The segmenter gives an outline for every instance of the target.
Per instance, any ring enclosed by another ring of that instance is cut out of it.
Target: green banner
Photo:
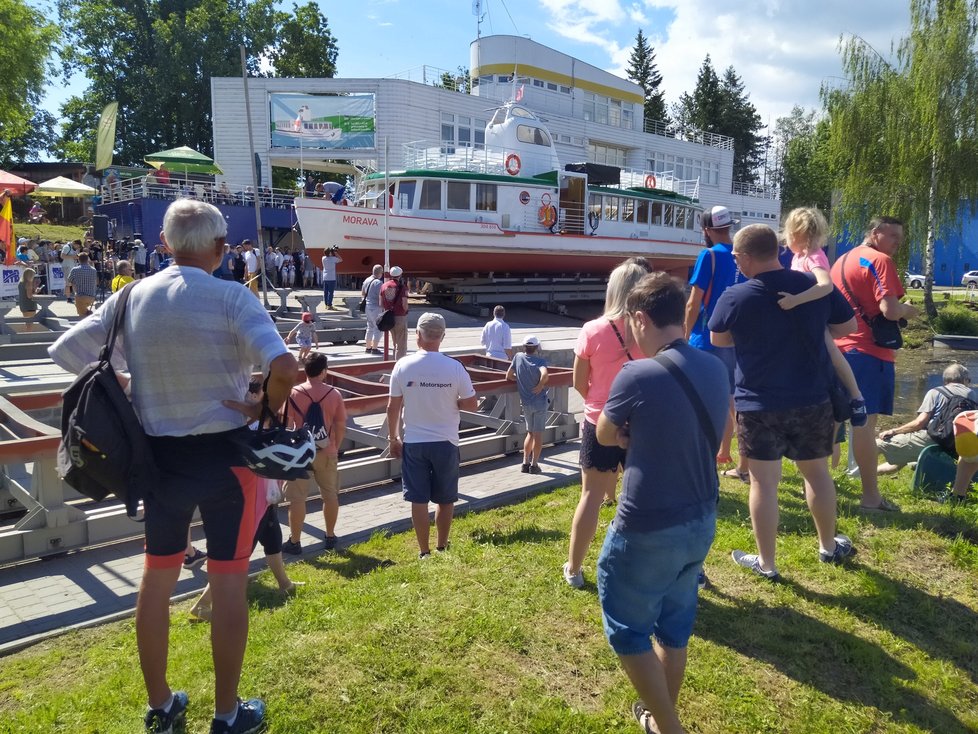
[[[118,102],[111,102],[104,109],[101,115],[97,132],[97,143],[95,165],[95,170],[103,170],[111,166],[115,141],[115,133]]]

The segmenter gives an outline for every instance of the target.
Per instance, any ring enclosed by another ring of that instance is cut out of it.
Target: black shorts
[[[134,264],[134,270],[137,275],[145,274],[146,270],[145,264],[137,263]]]
[[[146,565],[155,568],[169,568],[181,565],[187,544],[189,526],[195,509],[199,508],[205,534],[209,573],[241,573],[246,571],[255,541],[257,501],[264,503],[264,497],[258,498],[258,478],[244,464],[232,437],[243,430],[183,437],[149,437],[159,473],[158,485],[145,499]]]
[[[617,446],[605,446],[599,443],[596,437],[596,426],[584,419],[582,430],[579,462],[582,469],[593,469],[599,471],[618,471],[625,461],[625,450]]]
[[[779,460],[784,457],[793,460],[811,460],[825,458],[832,454],[836,428],[830,401],[818,405],[779,411],[754,411],[737,413],[738,450],[747,458],[766,461]]]
[[[261,543],[265,556],[282,553],[283,536],[276,505],[269,505],[265,513],[258,522],[255,534],[253,548]]]

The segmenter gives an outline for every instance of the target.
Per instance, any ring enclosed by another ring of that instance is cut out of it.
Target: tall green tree
[[[815,128],[815,109],[807,110],[795,104],[788,115],[777,118],[769,137],[769,147],[765,165],[765,177],[768,182],[779,187],[784,184],[784,164],[789,145],[793,139],[811,134]]]
[[[960,226],[960,216],[965,209],[978,214],[978,60],[974,51],[978,33],[978,6],[969,0],[910,0],[910,31],[897,45],[894,62],[887,60],[857,36],[844,39],[841,45],[843,65],[849,87],[842,92],[822,91],[830,116],[830,152],[840,172],[837,182],[841,195],[839,214],[850,229],[858,232],[870,216],[880,214],[896,215],[907,221],[907,232],[912,248],[924,242],[925,308],[929,316],[937,315],[933,301],[934,241]]]
[[[664,96],[664,90],[661,89],[662,77],[655,62],[654,48],[640,28],[637,33],[635,44],[629,58],[626,74],[629,79],[642,87],[644,96],[644,120],[668,123],[669,119]]]
[[[798,206],[815,206],[827,213],[832,205],[833,168],[829,147],[830,124],[828,118],[822,118],[808,129],[792,136],[787,141],[782,159],[781,175],[778,182],[780,186],[782,210],[786,212]]]
[[[732,66],[726,69],[722,78],[716,72],[708,54],[698,72],[696,84],[692,93],[684,92],[673,108],[673,118],[681,134],[688,137],[698,130],[729,136],[733,139],[734,153],[733,178],[735,182],[756,183],[758,166],[762,163],[764,138],[759,134],[763,127],[755,107],[751,102],[742,81]]]
[[[274,67],[274,75],[280,77],[313,78],[331,78],[335,76],[338,51],[337,42],[330,30],[327,19],[320,11],[318,5],[311,0],[302,6],[294,5],[292,14],[283,20],[274,45],[268,53]]]
[[[48,119],[36,112],[50,75],[53,71],[49,62],[60,38],[59,28],[39,11],[20,0],[0,0],[0,68],[3,72],[0,88],[0,163],[7,165],[28,158],[33,158],[48,148],[51,141],[46,137]]]

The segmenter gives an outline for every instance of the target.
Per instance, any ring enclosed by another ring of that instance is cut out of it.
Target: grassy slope
[[[292,577],[306,583],[297,598],[283,602],[267,573],[251,586],[252,626],[241,692],[267,698],[274,732],[575,732],[637,732],[628,712],[633,694],[603,638],[593,578],[597,541],[585,567],[588,584],[582,593],[566,588],[559,575],[578,489],[571,486],[513,506],[460,519],[449,555],[418,562],[412,534],[375,538],[346,552],[289,566]],[[728,561],[731,548],[752,546],[745,485],[724,479],[718,535],[707,568],[714,588],[703,593],[680,709],[691,732],[940,732],[946,734],[978,730],[978,658],[976,654],[978,545],[975,508],[951,509],[906,493],[907,477],[884,481],[884,490],[905,506],[902,516],[856,514],[857,487],[841,477],[840,530],[853,536],[860,553],[850,569],[822,566],[794,473],[783,482],[779,563],[786,582],[775,586],[750,576]],[[72,633],[0,661],[0,732],[129,732],[139,730],[144,701],[131,620],[93,630]],[[174,608],[170,670],[173,684],[190,691],[189,731],[205,731],[213,702],[207,626],[188,623],[186,602]],[[599,537],[613,515],[604,509]]]
[[[33,239],[44,239],[61,242],[83,238],[85,231],[85,227],[80,226],[47,224],[37,225],[22,223],[15,223],[14,230],[17,238],[26,237]]]

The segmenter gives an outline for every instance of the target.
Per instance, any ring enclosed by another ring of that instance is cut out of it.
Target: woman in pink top
[[[568,559],[563,568],[564,580],[574,588],[583,587],[582,563],[596,532],[601,502],[606,498],[613,503],[620,469],[624,462],[625,451],[617,446],[610,447],[599,444],[595,434],[596,424],[609,395],[612,382],[626,361],[644,357],[633,340],[627,325],[625,304],[629,292],[652,269],[644,258],[630,258],[617,267],[609,276],[604,313],[600,318],[587,322],[583,327],[576,343],[573,376],[573,387],[584,399],[585,417],[582,427],[580,462],[582,477],[582,493],[572,524]]]

